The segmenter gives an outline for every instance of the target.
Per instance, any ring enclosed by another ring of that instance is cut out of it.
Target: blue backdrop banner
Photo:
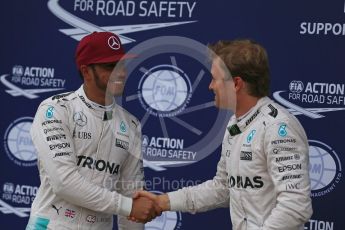
[[[310,173],[314,214],[304,230],[342,230],[345,225],[343,196],[345,189],[342,166],[345,161],[344,151],[345,109],[345,4],[344,0],[324,1],[238,1],[226,0],[210,1],[184,0],[180,1],[122,0],[57,0],[35,1],[12,0],[2,2],[0,18],[2,30],[0,60],[0,94],[3,107],[0,126],[0,136],[3,141],[0,147],[0,218],[2,225],[12,229],[24,229],[28,221],[31,205],[40,183],[37,167],[37,155],[29,133],[35,113],[40,102],[46,98],[63,92],[76,90],[82,84],[75,63],[74,54],[78,40],[94,31],[110,31],[118,34],[127,51],[140,55],[127,64],[128,76],[124,95],[116,101],[137,117],[142,123],[143,138],[142,142],[147,189],[158,194],[201,183],[215,175],[217,163],[220,158],[220,145],[230,113],[214,108],[214,95],[208,89],[211,77],[206,45],[221,39],[250,38],[262,44],[268,51],[272,78],[271,89],[271,98],[286,108],[299,119],[307,132],[310,148]],[[220,230],[231,229],[229,209],[220,209],[194,215],[177,212],[167,212],[146,225],[146,230],[203,229],[215,228]]]

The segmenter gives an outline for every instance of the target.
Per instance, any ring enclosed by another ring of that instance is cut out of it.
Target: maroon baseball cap
[[[76,51],[75,56],[77,67],[79,70],[81,65],[86,65],[100,63],[110,63],[119,61],[121,59],[126,59],[135,57],[136,55],[125,54],[124,49],[119,38],[116,34],[109,32],[94,32],[82,38],[77,47]]]

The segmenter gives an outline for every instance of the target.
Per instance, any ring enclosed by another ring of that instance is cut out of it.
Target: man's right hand
[[[133,221],[144,223],[148,222],[157,217],[158,216],[160,216],[163,211],[167,211],[170,210],[170,203],[169,198],[167,194],[160,195],[156,195],[152,193],[145,191],[138,191],[134,194],[133,199],[133,206],[131,214],[128,218],[129,219]],[[147,214],[147,221],[143,221],[143,219],[138,219],[135,215],[134,217],[135,212],[133,212],[134,208],[134,202],[139,199],[143,199],[147,202],[151,201],[152,206],[154,211]]]
[[[132,210],[130,214],[130,219],[134,221],[142,223],[146,223],[150,221],[160,215],[161,215],[162,211],[161,208],[158,207],[153,200],[147,197],[143,196],[139,196],[135,195],[133,198],[133,201]]]
[[[135,197],[145,197],[153,201],[157,207],[158,206],[162,211],[169,211],[170,209],[170,202],[169,198],[167,194],[157,195],[154,194],[147,191],[137,191],[134,196]]]

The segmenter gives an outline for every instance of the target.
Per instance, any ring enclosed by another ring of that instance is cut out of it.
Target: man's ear
[[[84,79],[84,81],[90,80],[91,78],[91,71],[89,67],[85,65],[81,65],[80,67],[80,71]]]
[[[236,93],[238,92],[245,87],[245,83],[241,77],[237,76],[235,77],[233,77],[234,84]]]

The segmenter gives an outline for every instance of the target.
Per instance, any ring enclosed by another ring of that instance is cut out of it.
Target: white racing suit
[[[60,230],[112,229],[113,223],[113,214],[118,215],[118,229],[144,229],[144,225],[131,222],[127,220],[132,208],[132,193],[143,188],[143,172],[141,146],[141,127],[137,119],[118,105],[114,105],[106,107],[98,105],[90,101],[86,96],[82,85],[77,91],[54,96],[41,103],[36,114],[31,130],[33,142],[38,154],[38,165],[41,183],[33,203],[29,222],[26,229],[42,230],[47,229]]]
[[[171,210],[178,210],[192,213],[210,210],[219,207],[230,207],[231,220],[234,230],[292,230],[303,229],[303,224],[308,221],[312,213],[312,208],[310,194],[309,163],[309,153],[308,142],[305,132],[296,118],[281,107],[266,97],[260,99],[257,103],[241,120],[237,120],[235,116],[231,118],[223,140],[221,158],[218,164],[216,177],[197,186],[184,188],[168,194],[170,200]]]

